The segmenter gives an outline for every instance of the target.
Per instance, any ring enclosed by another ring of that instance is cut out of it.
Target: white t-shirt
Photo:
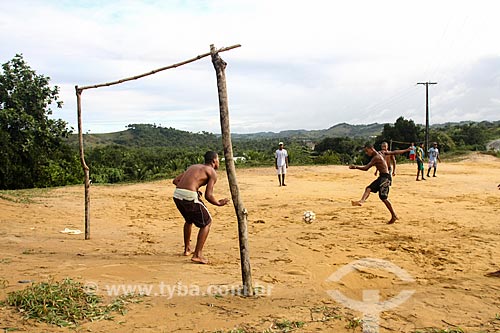
[[[277,149],[275,153],[275,157],[277,160],[277,165],[278,167],[286,165],[286,157],[288,157],[288,155],[286,149]]]
[[[439,154],[439,152],[438,148],[431,147],[429,150],[429,161],[436,161]]]

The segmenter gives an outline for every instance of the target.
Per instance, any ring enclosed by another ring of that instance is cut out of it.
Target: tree
[[[446,152],[455,150],[456,146],[456,145],[452,138],[445,132],[441,130],[437,130],[431,129],[429,133],[430,141],[432,142],[436,142],[438,143],[440,152]]]
[[[12,189],[63,185],[81,180],[80,173],[76,167],[78,161],[73,152],[63,140],[70,134],[65,121],[58,119],[51,119],[47,116],[52,115],[51,104],[62,107],[62,102],[58,100],[59,87],[49,87],[50,78],[43,75],[37,75],[24,60],[22,55],[17,54],[13,59],[2,65],[0,78],[0,189]]]
[[[348,137],[335,137],[333,138],[326,138],[320,141],[314,148],[315,152],[319,153],[320,155],[315,161],[315,163],[340,164],[349,164],[353,162],[356,157],[359,153],[360,147],[363,147],[362,139],[352,139]]]
[[[452,138],[457,145],[473,150],[485,150],[485,146],[488,139],[486,126],[482,124],[466,124],[462,126],[457,126],[452,133]]]
[[[421,128],[417,127],[413,121],[414,120],[407,120],[403,117],[399,117],[393,126],[390,124],[385,124],[381,135],[376,138],[375,143],[377,147],[384,141],[388,142],[392,140],[394,141],[398,141],[398,144],[394,144],[392,148],[397,149],[407,148],[411,142],[418,142],[421,136]]]
[[[341,161],[339,154],[331,150],[326,150],[319,156],[315,158],[314,162],[316,163],[314,164],[326,164],[335,165],[342,164]]]
[[[330,137],[322,140],[315,146],[314,150],[321,153],[322,152],[330,150],[337,153],[342,154],[352,154],[356,152],[357,148],[360,144],[359,140],[357,141],[353,139],[346,137],[338,137],[330,138]]]

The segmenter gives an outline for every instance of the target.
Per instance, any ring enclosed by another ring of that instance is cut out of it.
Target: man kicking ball
[[[176,186],[173,199],[178,209],[184,218],[185,222],[183,230],[184,236],[184,256],[193,255],[191,259],[194,263],[207,264],[209,261],[202,256],[202,250],[209,233],[212,220],[211,216],[207,208],[201,200],[201,192],[199,192],[199,188],[206,185],[205,198],[212,204],[218,206],[225,206],[230,200],[226,198],[218,200],[214,197],[213,192],[214,186],[217,180],[217,176],[216,171],[219,167],[219,162],[218,153],[211,151],[207,151],[204,157],[205,163],[192,165],[183,173],[177,176],[172,182]],[[196,246],[193,253],[190,243],[191,233],[193,223],[200,229],[198,233]]]
[[[374,149],[373,144],[367,143],[364,148],[366,154],[372,157],[369,163],[363,166],[350,165],[349,168],[367,171],[373,166],[377,168],[379,175],[377,179],[367,186],[362,196],[361,200],[351,202],[353,206],[362,206],[369,196],[371,192],[379,192],[379,197],[391,213],[391,219],[387,224],[393,224],[398,218],[393,208],[391,203],[388,199],[389,190],[391,182],[391,179],[386,161],[384,157],[381,153]],[[411,150],[411,146],[410,148],[403,150],[386,151],[384,155],[396,155],[405,153]]]

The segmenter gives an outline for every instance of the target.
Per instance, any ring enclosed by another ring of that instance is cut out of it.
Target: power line
[[[363,115],[359,116],[366,120],[366,118],[372,115],[380,112],[395,105],[400,102],[406,100],[411,95],[414,88],[408,87],[400,90],[393,95],[367,106],[363,108],[364,110]]]
[[[416,84],[419,85],[425,85],[426,87],[426,126],[425,131],[426,131],[425,135],[426,149],[428,152],[429,146],[429,107],[428,90],[428,86],[430,85],[437,84],[437,82],[420,82]]]

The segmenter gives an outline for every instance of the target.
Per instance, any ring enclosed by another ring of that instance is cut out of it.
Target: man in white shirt
[[[437,165],[438,161],[441,162],[439,155],[439,151],[437,146],[438,146],[436,142],[433,142],[433,147],[430,148],[428,152],[428,156],[429,160],[427,176],[429,179],[430,175],[430,171],[432,167],[433,169],[433,177],[436,177],[436,173]]]
[[[285,181],[286,170],[288,167],[288,154],[286,150],[285,150],[283,146],[284,146],[283,142],[279,142],[279,148],[275,153],[275,166],[276,168],[279,181],[279,186],[286,186]]]

